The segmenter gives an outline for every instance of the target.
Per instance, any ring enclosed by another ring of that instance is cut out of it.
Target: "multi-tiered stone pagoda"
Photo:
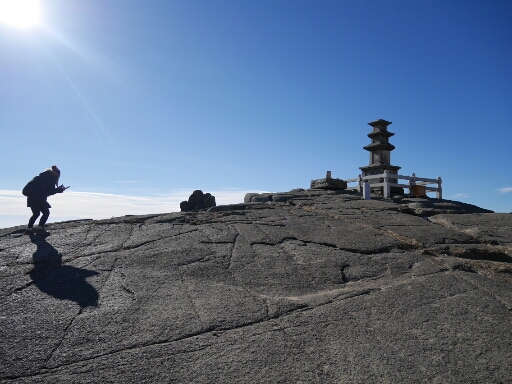
[[[396,147],[389,143],[389,138],[395,134],[388,131],[387,126],[393,123],[382,119],[367,123],[373,127],[373,131],[368,134],[368,137],[372,139],[372,143],[362,148],[370,152],[370,164],[364,167],[360,167],[363,177],[381,174],[383,174],[386,169],[390,175],[398,175],[398,170],[402,167],[391,165],[390,160],[390,152]],[[403,194],[403,189],[398,187],[391,187],[391,193],[399,193]],[[382,183],[383,179],[371,179],[369,184]],[[397,179],[389,178],[390,183],[397,183]],[[378,187],[378,189],[382,189],[382,187]]]

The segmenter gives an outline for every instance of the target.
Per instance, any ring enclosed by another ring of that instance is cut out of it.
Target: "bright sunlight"
[[[6,24],[18,28],[29,28],[40,23],[40,7],[39,0],[0,0],[0,23]]]

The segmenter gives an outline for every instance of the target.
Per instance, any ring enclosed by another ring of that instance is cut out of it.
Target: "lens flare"
[[[0,23],[19,28],[28,28],[40,24],[40,4],[38,0],[0,0]]]

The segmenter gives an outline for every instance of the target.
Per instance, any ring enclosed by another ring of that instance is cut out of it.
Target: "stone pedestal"
[[[312,179],[310,188],[313,189],[339,190],[343,190],[347,189],[347,182],[343,180],[331,177],[331,171],[327,171],[326,178],[313,180]]]

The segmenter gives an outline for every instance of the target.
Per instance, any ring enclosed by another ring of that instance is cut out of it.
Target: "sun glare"
[[[40,23],[40,7],[39,0],[0,0],[0,23],[19,28],[29,28]]]

